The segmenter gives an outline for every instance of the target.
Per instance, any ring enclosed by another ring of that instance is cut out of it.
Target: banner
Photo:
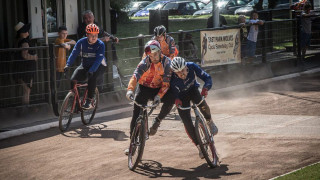
[[[214,66],[226,64],[241,63],[240,36],[240,29],[229,29],[227,30],[204,31],[200,31],[201,45],[201,66],[203,67],[210,66]]]

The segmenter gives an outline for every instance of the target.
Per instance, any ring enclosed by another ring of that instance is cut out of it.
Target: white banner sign
[[[227,30],[204,31],[200,31],[201,43],[201,67],[210,66],[214,66],[226,64],[241,63],[240,38],[240,29],[229,29]]]

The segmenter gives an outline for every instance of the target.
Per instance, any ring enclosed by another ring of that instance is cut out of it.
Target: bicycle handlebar
[[[183,107],[179,105],[178,108],[182,110],[187,110],[193,108],[191,106],[187,107]],[[197,104],[194,105],[198,106],[199,105],[204,101],[205,97],[203,95],[201,101]]]
[[[151,108],[149,109],[154,108],[158,106],[160,102],[159,102],[155,104],[149,105],[151,106],[146,105],[142,105],[138,103],[133,99],[131,99],[132,102],[141,108]]]

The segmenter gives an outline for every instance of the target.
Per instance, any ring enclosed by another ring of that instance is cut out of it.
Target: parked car
[[[198,5],[195,1],[172,1],[174,2],[169,2],[161,9],[163,10],[167,10],[169,11],[169,15],[192,15],[195,11],[200,10],[200,9]]]
[[[254,6],[260,1],[258,0],[253,0],[246,5],[246,6],[236,9],[234,14],[237,15],[245,15],[250,16],[251,12],[254,10]],[[263,3],[262,8],[264,9],[268,9],[268,0],[263,0]]]
[[[149,10],[156,10],[161,9],[169,2],[174,0],[157,0],[155,1],[154,1],[150,4],[141,10],[137,12],[132,16],[137,17],[149,16]]]
[[[278,0],[276,5],[274,9],[289,9],[290,7],[290,0]],[[292,0],[292,4],[299,2],[301,0]]]
[[[128,14],[128,16],[132,16],[133,15],[137,12],[145,7],[151,3],[151,1],[134,1],[130,2],[128,6],[122,10]]]
[[[231,14],[233,15],[236,9],[246,6],[250,1],[251,0],[223,0],[218,2],[220,3],[218,4],[220,13],[223,14]]]
[[[194,16],[202,15],[211,14],[212,12],[212,2],[209,3],[204,7],[200,10],[196,11],[193,15]]]

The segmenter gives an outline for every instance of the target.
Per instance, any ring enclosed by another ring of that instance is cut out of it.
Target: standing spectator
[[[184,41],[183,40],[184,46],[184,52],[185,58],[189,60],[194,61],[198,60],[197,54],[198,50],[198,48],[195,44],[192,38],[192,34],[190,33],[186,33]]]
[[[58,38],[56,38],[55,43],[55,45],[59,45],[59,47],[56,47],[55,51],[56,61],[56,75],[57,85],[58,89],[60,85],[60,80],[62,75],[64,71],[64,68],[66,64],[66,50],[70,50],[71,47],[70,44],[74,44],[73,45],[77,42],[73,41],[75,40],[67,39],[68,32],[66,26],[60,26],[58,29]]]
[[[30,94],[36,69],[36,61],[38,60],[38,56],[30,51],[28,50],[23,50],[15,54],[16,56],[16,60],[14,63],[15,74],[14,75],[18,83],[22,85],[23,89],[22,104],[29,104],[30,102]],[[15,27],[15,29],[17,33],[15,45],[16,48],[28,48],[31,46],[29,36],[29,32],[31,24],[25,24],[21,22],[19,22]]]
[[[248,63],[252,63],[254,58],[256,49],[256,45],[259,29],[259,25],[263,25],[264,23],[263,21],[258,19],[258,15],[257,11],[252,11],[251,14],[249,22],[250,28],[250,30],[248,34],[247,41],[246,50],[247,54],[246,55],[248,59]]]
[[[219,24],[220,22],[219,26],[222,27],[227,25],[227,21],[226,21],[225,17],[219,14]],[[207,28],[213,28],[213,16],[210,16],[207,20]]]
[[[303,8],[304,10],[301,15],[301,36],[300,36],[301,41],[301,45],[302,55],[304,57],[306,53],[307,48],[310,46],[311,32],[312,34],[311,29],[312,21],[311,17],[313,14],[311,11],[312,7],[310,3],[306,2]]]
[[[238,18],[238,22],[240,27],[240,33],[241,49],[241,58],[244,58],[246,50],[245,49],[248,33],[246,25],[246,17],[244,15],[240,15]]]

